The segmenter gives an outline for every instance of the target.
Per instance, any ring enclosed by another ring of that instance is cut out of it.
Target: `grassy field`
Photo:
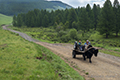
[[[0,80],[84,80],[84,78],[77,73],[79,72],[77,72],[73,69],[67,64],[59,57],[53,53],[49,50],[45,48],[42,46],[36,44],[32,42],[27,41],[19,36],[19,35],[8,31],[2,30],[0,27],[0,34],[3,34],[1,35],[0,36]]]
[[[0,14],[0,25],[5,24],[11,24],[12,22],[12,16],[6,16],[2,14]]]

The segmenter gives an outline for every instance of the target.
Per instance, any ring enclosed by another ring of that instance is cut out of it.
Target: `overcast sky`
[[[90,6],[92,7],[94,3],[97,4],[101,5],[99,6],[102,7],[106,0],[47,0],[50,1],[61,1],[70,5],[73,7],[78,8],[78,6],[83,7],[84,7],[88,4],[92,5]],[[114,0],[110,0],[112,3],[113,5]],[[119,1],[120,3],[120,0],[118,0]]]

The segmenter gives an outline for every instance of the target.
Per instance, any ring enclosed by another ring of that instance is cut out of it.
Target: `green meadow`
[[[0,25],[5,24],[11,24],[12,23],[12,19],[13,17],[12,16],[8,16],[1,14],[0,15]]]
[[[85,79],[81,76],[80,76],[78,72],[77,72],[67,64],[59,57],[53,53],[49,50],[42,46],[36,44],[32,42],[27,41],[21,37],[17,34],[4,30],[0,27],[0,62],[0,80],[83,80]]]

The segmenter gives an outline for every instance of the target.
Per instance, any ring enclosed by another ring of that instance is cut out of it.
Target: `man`
[[[83,45],[85,46],[85,50],[87,50],[89,45],[91,45],[89,41],[90,40],[86,40],[86,43]]]
[[[89,40],[86,40],[86,43],[83,45],[90,45],[90,44]]]

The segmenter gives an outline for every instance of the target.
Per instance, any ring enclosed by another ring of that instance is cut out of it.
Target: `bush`
[[[64,36],[60,37],[61,42],[65,42],[66,43],[70,41],[71,40],[69,36],[70,35],[62,35]]]
[[[70,38],[73,39],[77,40],[77,30],[75,29],[71,29],[69,32]]]

